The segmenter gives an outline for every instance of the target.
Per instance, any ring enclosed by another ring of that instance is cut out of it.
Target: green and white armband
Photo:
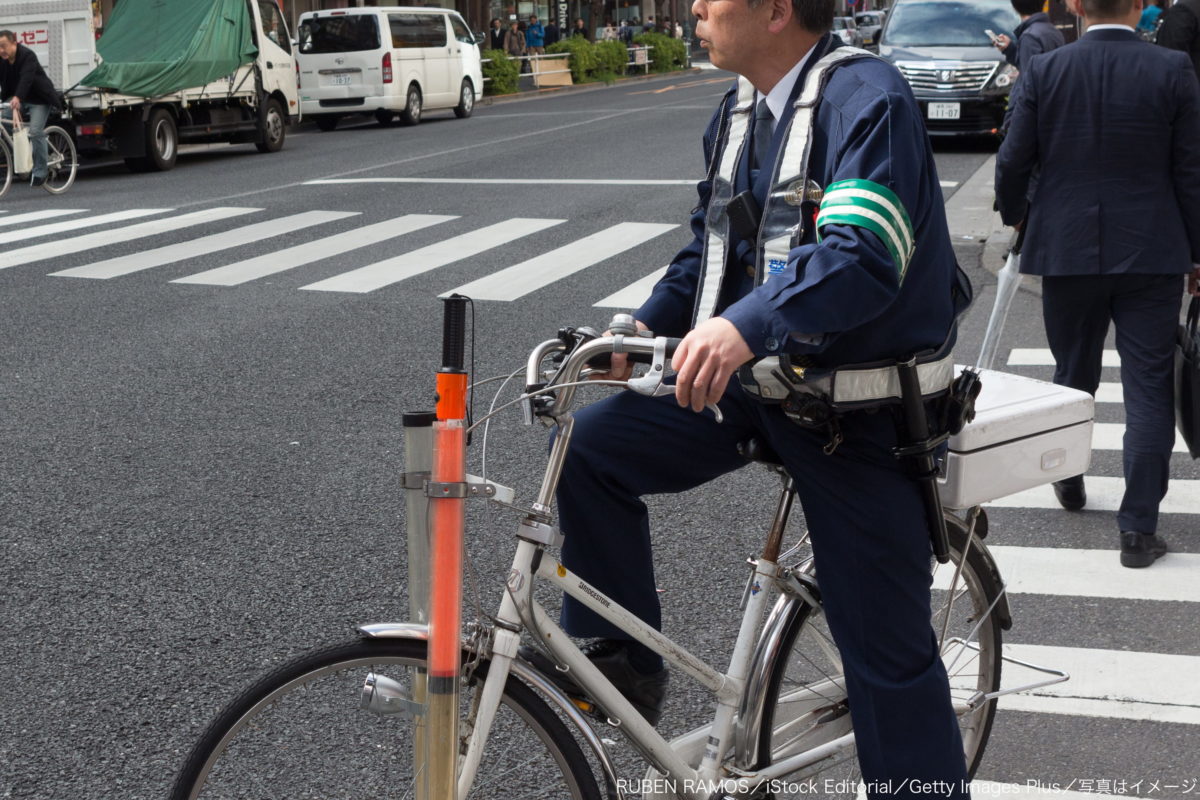
[[[818,242],[823,226],[831,224],[847,225],[863,228],[875,234],[888,249],[898,270],[900,281],[903,278],[915,246],[913,229],[907,213],[899,198],[888,187],[868,180],[851,179],[836,182],[827,187],[816,220]]]

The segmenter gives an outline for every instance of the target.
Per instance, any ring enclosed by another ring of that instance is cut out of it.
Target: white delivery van
[[[483,34],[474,35],[455,11],[436,7],[365,7],[303,13],[298,22],[297,55],[300,74],[301,114],[312,118],[321,130],[332,131],[343,116],[372,113],[382,124],[389,124],[398,113],[405,124],[416,125],[425,110],[452,109],[459,118],[469,117],[484,86],[478,45]]]

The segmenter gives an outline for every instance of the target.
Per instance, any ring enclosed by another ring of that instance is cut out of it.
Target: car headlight
[[[1012,64],[1004,63],[989,83],[987,89],[995,93],[1008,93],[1019,75],[1018,71]]]

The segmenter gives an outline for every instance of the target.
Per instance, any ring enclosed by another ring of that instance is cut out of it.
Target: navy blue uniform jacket
[[[755,289],[747,277],[725,288],[717,313],[733,323],[755,355],[809,354],[826,367],[904,357],[942,345],[953,328],[957,265],[948,235],[942,195],[922,115],[907,82],[894,67],[877,58],[861,58],[834,68],[818,107],[808,175],[823,187],[844,179],[866,179],[890,188],[905,206],[915,233],[915,251],[902,281],[886,246],[870,231],[852,226],[826,225],[819,244],[810,223],[801,244],[790,251],[786,270]],[[690,219],[694,240],[678,254],[646,303],[634,315],[658,334],[681,336],[690,329],[696,295],[711,186],[707,180],[698,183],[699,205]],[[753,247],[732,247],[730,276],[745,275],[744,265],[753,263]],[[798,95],[811,65],[838,43],[826,34],[797,81],[792,98]],[[788,117],[777,122],[770,157],[777,155],[791,110],[789,102]],[[704,141],[705,164],[713,159],[715,125],[711,123]],[[735,191],[746,187],[750,171],[745,160],[738,170]],[[762,208],[768,188],[764,179],[753,184]],[[732,108],[732,102],[723,104],[713,121]]]
[[[1108,29],[1089,32],[1077,42],[1033,59],[1025,69],[1013,95],[1012,123],[997,158],[996,185],[998,204],[1005,224],[1013,225],[1026,217],[1026,190],[1035,164],[1042,168],[1032,201],[1020,271],[1037,275],[1166,274],[1189,272],[1193,262],[1200,262],[1200,84],[1186,55],[1146,43],[1127,30]]]

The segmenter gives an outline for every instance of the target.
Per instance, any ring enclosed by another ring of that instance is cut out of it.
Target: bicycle
[[[523,406],[527,424],[538,418],[558,426],[536,502],[518,507],[511,489],[470,475],[462,484],[436,483],[429,475],[432,415],[414,414],[405,417],[410,595],[415,622],[362,625],[357,638],[308,653],[270,672],[236,698],[209,726],[183,763],[171,798],[276,797],[428,797],[424,781],[430,665],[430,627],[419,597],[422,586],[462,576],[426,574],[425,538],[415,528],[433,497],[487,498],[520,514],[516,548],[498,612],[471,621],[461,642],[460,736],[455,743],[458,798],[570,797],[579,800],[620,797],[755,800],[813,793],[804,782],[820,775],[830,794],[856,796],[860,791],[848,703],[837,650],[823,621],[819,579],[804,533],[797,544],[781,553],[795,491],[792,481],[762,443],[747,442],[743,455],[780,474],[783,484],[761,554],[748,560],[750,571],[741,604],[743,614],[728,668],[723,673],[638,619],[576,576],[547,552],[562,541],[549,512],[573,429],[572,405],[579,386],[596,384],[583,373],[593,359],[621,352],[649,367],[643,376],[613,383],[652,396],[673,390],[662,381],[678,339],[633,335],[598,337],[594,331],[568,329],[533,349],[525,366],[526,393],[475,422],[475,427],[514,403]],[[1024,686],[1001,690],[1001,636],[1012,620],[999,570],[984,544],[988,518],[975,506],[962,518],[946,511],[951,559],[934,575],[932,624],[946,665],[970,775],[978,768],[991,730],[998,696],[1066,680],[1065,673],[1026,664],[1052,678]],[[601,675],[533,597],[536,578],[572,596],[663,656],[668,663],[706,688],[717,699],[713,720],[668,741]],[[586,699],[571,698],[517,653],[523,630],[585,689]],[[649,765],[632,773],[618,769],[609,733],[620,732]]]
[[[78,158],[73,139],[65,129],[56,125],[48,125],[45,129],[47,140],[47,179],[42,185],[44,189],[52,194],[63,194],[74,182],[78,169]],[[4,196],[12,185],[14,177],[21,178],[28,177],[28,173],[16,174],[13,153],[13,140],[10,131],[14,124],[10,118],[4,118],[0,123],[0,168],[4,174],[0,181],[0,197]]]

